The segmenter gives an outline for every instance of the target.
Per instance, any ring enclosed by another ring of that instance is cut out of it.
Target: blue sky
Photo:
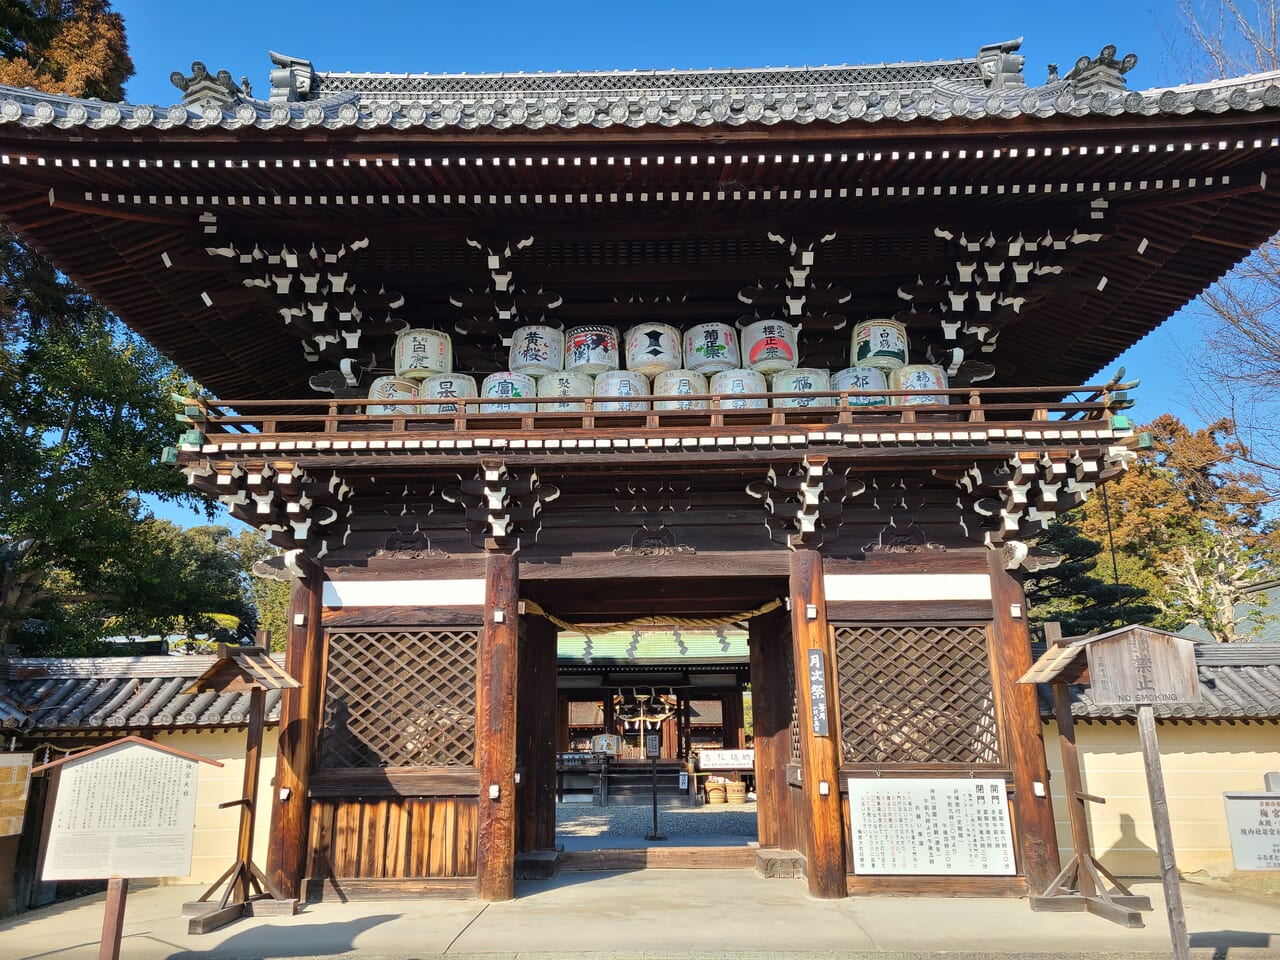
[[[1024,35],[1025,73],[1031,83],[1043,81],[1048,63],[1057,63],[1065,73],[1080,55],[1095,55],[1107,42],[1140,57],[1129,84],[1141,88],[1181,82],[1187,77],[1187,49],[1175,2],[999,0],[897,3],[835,2],[651,2],[644,4],[609,2],[393,2],[389,0],[276,2],[234,6],[177,4],[168,0],[114,0],[113,7],[123,14],[136,74],[127,87],[128,100],[166,105],[181,99],[168,77],[175,69],[187,73],[193,60],[249,78],[258,95],[268,90],[269,49],[312,60],[318,69],[384,72],[460,72],[780,66],[932,59],[974,55],[981,45]],[[1190,368],[1199,342],[1194,308],[1176,316],[1101,373],[1125,366],[1128,376],[1142,378],[1135,415],[1145,420],[1167,410],[1194,421]],[[203,522],[173,514],[178,522]]]

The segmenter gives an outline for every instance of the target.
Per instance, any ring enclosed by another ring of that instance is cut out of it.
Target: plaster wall
[[[1158,723],[1158,736],[1178,868],[1183,873],[1225,874],[1234,870],[1222,796],[1224,791],[1262,791],[1265,772],[1280,770],[1280,722],[1244,722]],[[1088,804],[1094,855],[1116,876],[1157,876],[1159,871],[1150,806],[1136,722],[1078,722],[1075,727],[1085,792],[1106,798],[1106,804]],[[1051,721],[1043,726],[1053,796],[1058,842],[1064,864],[1073,855],[1057,729]]]
[[[239,806],[218,809],[219,804],[239,798],[244,774],[245,730],[241,728],[224,731],[176,731],[156,732],[156,742],[221,762],[223,767],[201,764],[197,787],[197,803],[191,874],[185,877],[163,878],[160,883],[185,884],[189,883],[212,884],[233,862],[235,857],[240,811]],[[264,870],[276,763],[277,729],[269,726],[264,731],[254,842],[254,862]]]

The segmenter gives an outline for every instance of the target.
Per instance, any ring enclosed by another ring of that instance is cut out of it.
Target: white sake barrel
[[[545,325],[525,325],[515,329],[512,336],[509,354],[509,369],[513,372],[519,372],[538,377],[561,370],[564,364],[564,334],[559,330]]]
[[[627,369],[652,377],[667,371],[680,368],[682,363],[682,336],[679,330],[671,325],[653,322],[646,322],[631,327],[625,334],[625,356]]]
[[[575,397],[589,397],[594,395],[594,382],[592,377],[573,371],[562,371],[542,376],[538,381],[537,392],[540,398]],[[582,400],[566,401],[538,404],[538,411],[543,412],[579,412],[585,410],[585,404]]]
[[[776,373],[772,376],[771,389],[774,394],[804,394],[831,390],[831,377],[828,371],[814,368],[797,368]],[[835,405],[835,398],[827,397],[793,396],[789,397],[775,397],[772,402],[775,407],[826,407]]]
[[[684,334],[684,368],[706,374],[740,368],[740,354],[737,334],[732,326],[722,323],[706,323],[693,326]]]
[[[582,325],[569,328],[565,333],[564,350],[564,368],[586,375],[594,375],[619,369],[619,336],[616,327],[605,325]]]
[[[404,331],[397,335],[394,354],[394,368],[397,376],[421,379],[435,373],[446,373],[451,371],[453,362],[451,338],[448,334],[437,330],[413,328]]]
[[[436,403],[422,404],[421,411],[426,414],[458,413],[462,411],[462,406],[455,401],[462,399],[473,399],[477,397],[477,386],[474,377],[466,374],[448,373],[432,374],[424,379],[419,386],[419,398],[441,401]],[[470,412],[476,412],[477,408],[473,405],[466,408]]]
[[[710,392],[714,395],[721,395],[718,406],[723,409],[745,409],[766,408],[769,400],[763,396],[757,399],[747,399],[734,396],[740,394],[766,394],[767,388],[764,375],[757,371],[746,369],[735,369],[719,372],[713,375],[710,381]]]
[[[888,388],[888,380],[885,372],[879,368],[865,365],[849,367],[836,373],[831,380],[833,390],[881,391]],[[849,406],[882,406],[886,404],[886,398],[881,394],[869,396],[849,396]]]
[[[748,324],[742,331],[742,349],[744,353],[744,366],[766,375],[797,367],[798,359],[795,329],[783,320],[760,320]]]
[[[862,365],[891,370],[904,366],[908,360],[909,343],[904,324],[888,319],[872,319],[855,325],[852,341],[850,364],[854,366]]]
[[[595,396],[599,398],[621,398],[615,400],[599,401],[594,404],[594,409],[600,411],[637,411],[649,409],[649,385],[646,376],[635,372],[615,370],[599,374],[595,380]]]
[[[708,392],[708,383],[706,377],[699,373],[683,369],[677,369],[658,374],[653,381],[653,396],[668,395],[690,398],[675,400],[654,400],[654,410],[683,410],[706,409],[710,406],[705,396]]]
[[[482,413],[533,412],[535,406],[531,403],[522,403],[517,401],[536,396],[536,383],[533,377],[526,374],[501,371],[489,375],[484,378],[481,389],[481,396],[486,401],[479,406]]]
[[[373,400],[391,401],[416,400],[418,396],[418,384],[414,379],[392,376],[382,376],[374,379],[370,386],[368,397]],[[419,412],[416,404],[398,404],[394,405],[378,404],[371,404],[364,408],[368,414],[415,414]]]
[[[948,381],[944,368],[938,365],[918,364],[908,365],[893,371],[890,379],[892,390],[930,390],[947,389]],[[908,394],[890,399],[894,404],[911,405],[948,404],[950,399],[945,395],[937,396]]]

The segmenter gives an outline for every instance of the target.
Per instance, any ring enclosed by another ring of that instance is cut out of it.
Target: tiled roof
[[[123,730],[153,727],[221,727],[242,725],[248,721],[249,692],[184,694],[182,690],[214,664],[216,656],[157,657],[63,659],[15,658],[0,661],[0,727],[19,730],[62,731]],[[281,690],[267,690],[264,697],[268,724],[278,721]]]
[[[1103,86],[1066,77],[1033,87],[1016,82],[989,83],[976,59],[885,65],[694,71],[644,71],[596,73],[438,75],[426,74],[361,74],[308,72],[310,91],[302,96],[289,83],[287,96],[256,99],[231,82],[190,84],[184,102],[169,106],[101,102],[39,93],[29,89],[0,86],[0,123],[74,130],[107,128],[216,130],[389,129],[400,130],[682,126],[830,123],[1070,116],[1167,115],[1253,111],[1280,106],[1280,71],[1199,84],[1130,91],[1119,81]]]
[[[1157,717],[1172,719],[1280,719],[1280,643],[1255,642],[1226,645],[1216,644],[1196,647],[1196,661],[1202,697],[1200,703],[1179,705],[1155,705],[1154,712]],[[1087,688],[1070,686],[1072,716],[1084,719],[1122,719],[1134,716],[1129,708],[1111,705],[1101,706],[1092,701]],[[1037,687],[1041,716],[1050,717],[1053,713],[1052,695],[1049,685],[1041,684]]]

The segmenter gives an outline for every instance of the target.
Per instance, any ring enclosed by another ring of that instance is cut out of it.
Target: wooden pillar
[[[282,691],[276,771],[271,806],[270,835],[265,874],[285,898],[302,898],[301,882],[307,868],[309,805],[307,791],[319,730],[322,722],[325,652],[321,625],[323,572],[319,567],[311,567],[304,578],[293,581],[288,616],[288,634],[286,650],[286,671],[301,682],[301,687]]]
[[[569,734],[570,702],[567,696],[562,694],[557,697],[556,748],[558,752],[568,752],[569,746]]]
[[[988,554],[994,612],[990,641],[998,718],[1006,761],[1012,769],[1014,785],[1013,809],[1019,860],[1031,891],[1044,891],[1061,870],[1040,717],[1034,685],[1016,682],[1033,665],[1026,619],[1027,602],[1020,582],[1003,566],[1001,554],[994,550]]]
[[[816,898],[831,899],[847,897],[844,836],[839,777],[841,750],[836,691],[834,646],[827,621],[821,557],[815,550],[799,549],[790,554],[790,598],[802,761],[803,808],[807,814],[807,874],[809,893]],[[821,654],[825,676],[825,704],[827,716],[827,734],[815,733],[810,659],[813,652]]]
[[[481,900],[508,900],[514,896],[515,819],[516,683],[518,663],[518,563],[513,554],[491,553],[486,557],[486,601],[478,655],[476,753],[480,787],[478,825],[477,893]]]
[[[521,684],[519,692],[520,738],[523,754],[521,758],[524,780],[519,788],[522,799],[522,850],[546,850],[554,848],[555,827],[557,706],[556,641],[557,633],[553,624],[541,617],[529,617],[526,622],[520,659]]]
[[[661,741],[661,755],[663,760],[669,760],[677,758],[679,751],[679,739],[677,718],[674,714],[662,720],[660,729]]]
[[[786,817],[785,805],[787,799],[786,766],[790,759],[790,697],[786,682],[787,676],[785,633],[787,626],[780,615],[753,618],[748,624],[757,803],[758,838],[761,848],[777,848],[783,845],[782,824]]]
[[[742,692],[739,686],[733,693],[722,696],[723,742],[725,749],[742,749],[745,745],[744,714]]]

